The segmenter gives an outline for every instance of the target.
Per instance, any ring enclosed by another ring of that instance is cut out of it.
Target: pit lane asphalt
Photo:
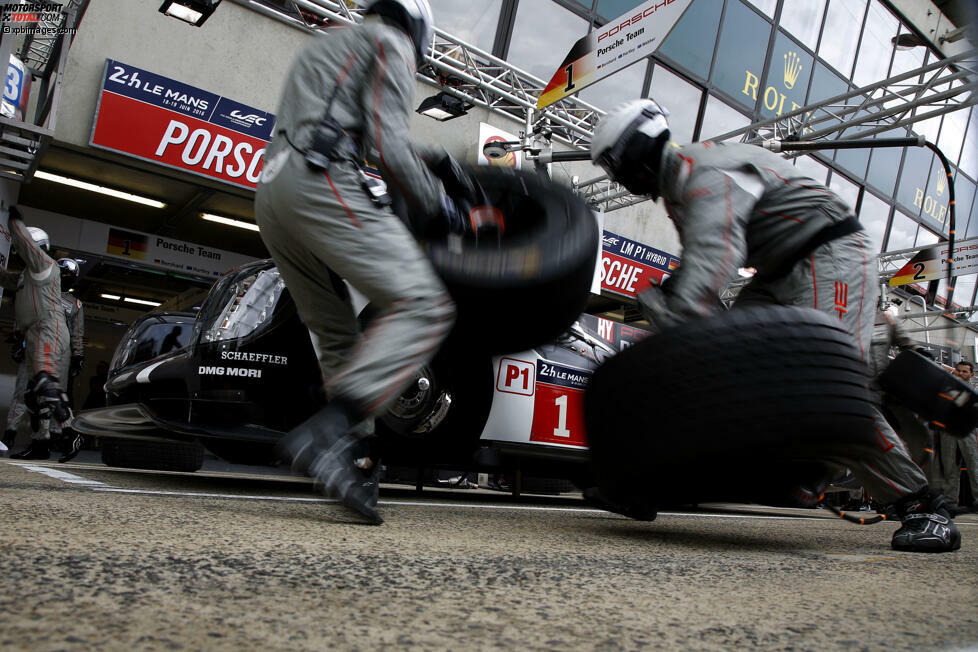
[[[541,649],[630,650],[647,648],[847,650],[978,649],[978,516],[957,519],[965,541],[960,552],[938,555],[899,553],[888,548],[893,522],[859,528],[823,511],[726,505],[700,511],[664,513],[653,523],[641,523],[587,508],[577,497],[511,497],[495,492],[382,487],[380,509],[387,522],[379,528],[359,524],[342,508],[317,497],[305,481],[245,467],[192,474],[123,471],[101,466],[95,453],[85,452],[75,463],[0,461],[0,647],[25,650],[336,649]]]

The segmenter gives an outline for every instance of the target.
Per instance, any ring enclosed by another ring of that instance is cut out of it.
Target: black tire
[[[595,478],[603,498],[636,513],[650,514],[660,505],[721,500],[779,501],[796,487],[823,479],[828,465],[840,456],[851,457],[874,445],[872,397],[867,387],[868,373],[852,337],[830,316],[810,309],[786,307],[762,307],[734,311],[688,323],[642,341],[606,362],[592,377],[585,399],[585,416]]]
[[[468,170],[486,193],[487,203],[499,209],[505,218],[505,233],[497,242],[490,244],[466,238],[459,247],[443,238],[421,238],[427,254],[455,300],[458,312],[456,324],[445,347],[492,354],[527,350],[551,340],[569,327],[585,308],[593,275],[599,243],[598,227],[593,215],[584,202],[568,189],[540,175],[493,167],[481,167]]]
[[[189,443],[123,439],[117,438],[103,438],[102,443],[102,460],[108,466],[167,471],[193,472],[199,470],[203,463],[204,447],[198,442]]]

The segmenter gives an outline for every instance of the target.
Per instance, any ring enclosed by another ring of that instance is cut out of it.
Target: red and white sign
[[[260,177],[264,152],[274,123],[273,115],[159,75],[118,62],[108,60],[91,140],[91,145],[254,190]]]

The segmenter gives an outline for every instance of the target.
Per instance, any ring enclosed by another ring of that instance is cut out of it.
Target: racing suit
[[[387,208],[374,203],[365,190],[358,164],[368,152],[378,162],[384,178],[421,214],[437,214],[443,189],[413,150],[407,136],[415,73],[413,46],[406,33],[378,21],[365,21],[362,25],[332,29],[314,39],[297,58],[287,78],[278,109],[274,139],[268,147],[255,201],[260,232],[312,337],[330,400],[340,399],[366,417],[378,414],[403,388],[418,367],[431,358],[454,322],[454,304],[406,226]],[[314,171],[304,159],[318,125],[327,113],[344,131],[343,158]],[[343,278],[381,310],[362,336]]]
[[[72,294],[65,291],[62,295],[62,306],[64,310],[69,333],[71,360],[84,358],[84,320],[82,303]],[[25,401],[25,394],[30,376],[29,364],[22,360],[18,365],[14,391],[12,396],[5,427],[6,432],[17,431],[27,412]],[[41,424],[42,430],[47,427],[47,421],[42,420]],[[69,397],[71,380],[69,377]],[[42,438],[48,437],[42,433]]]
[[[671,145],[664,148],[660,183],[663,199],[683,244],[681,265],[669,280],[665,291],[653,287],[640,293],[638,300],[647,317],[658,327],[668,327],[716,310],[718,293],[744,267],[754,267],[758,272],[740,292],[734,307],[767,304],[813,307],[841,320],[856,338],[861,355],[868,362],[878,292],[876,262],[867,237],[859,228],[848,206],[827,188],[801,175],[791,163],[759,147],[739,143],[723,144],[704,142],[680,147]],[[879,447],[866,457],[834,461],[853,470],[853,474],[878,502],[891,503],[927,488],[927,480],[889,424],[877,410],[875,425]]]
[[[16,331],[24,332],[25,346],[25,358],[22,365],[26,366],[28,380],[34,378],[43,370],[58,380],[59,389],[64,390],[70,361],[68,325],[61,300],[60,268],[54,260],[35,243],[23,222],[12,215],[9,222],[12,243],[25,263],[25,269],[20,275],[0,269],[0,285],[6,289],[17,290],[14,305]],[[48,439],[48,433],[44,429],[31,435],[35,439]]]

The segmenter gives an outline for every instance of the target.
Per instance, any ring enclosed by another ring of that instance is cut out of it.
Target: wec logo
[[[229,115],[229,117],[257,126],[262,126],[267,120],[267,118],[254,114],[245,115],[236,110],[232,110]]]

